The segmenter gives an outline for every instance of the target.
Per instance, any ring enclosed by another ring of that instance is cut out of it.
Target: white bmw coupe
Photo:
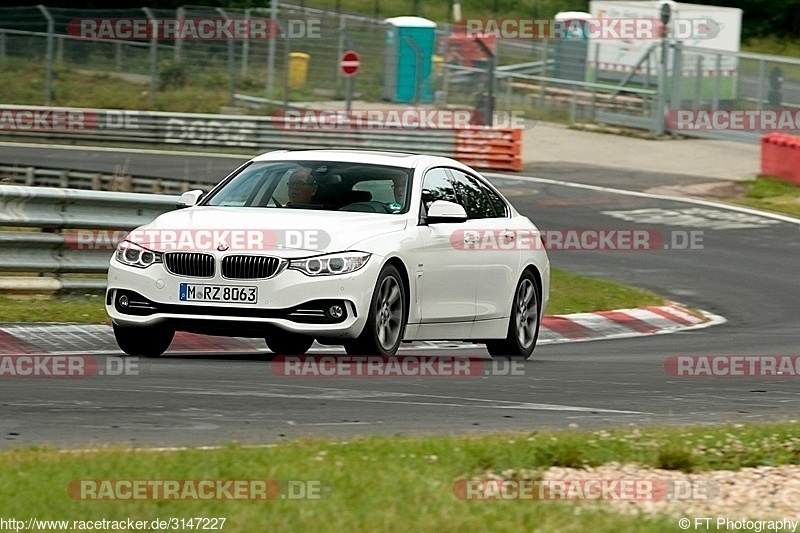
[[[343,345],[348,354],[394,355],[401,343],[423,340],[469,340],[485,343],[492,357],[528,358],[534,349],[549,296],[549,262],[537,228],[476,171],[450,158],[402,153],[343,150],[310,150],[268,152],[242,165],[209,192],[191,191],[183,194],[176,209],[131,232],[111,258],[105,302],[119,347],[129,355],[156,357],[167,351],[176,330],[215,335],[264,338],[269,349],[279,354],[304,354],[315,340],[323,344]]]

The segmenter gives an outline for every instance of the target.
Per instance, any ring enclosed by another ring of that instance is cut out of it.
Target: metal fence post
[[[274,80],[275,52],[275,41],[280,35],[280,29],[278,23],[278,5],[277,0],[270,0],[270,26],[277,28],[276,34],[269,39],[268,46],[267,69],[266,79],[265,98],[270,99],[272,95]]]
[[[592,80],[593,85],[592,85],[591,108],[591,119],[595,121],[596,113],[597,102],[596,93],[596,85],[598,82],[599,60],[600,50],[600,42],[595,43],[594,61],[593,62],[594,66]],[[649,53],[648,55],[648,61],[649,59]]]
[[[123,46],[122,42],[116,42],[115,45],[115,64],[117,72],[121,72],[123,67],[123,53],[122,46]]]
[[[681,42],[675,42],[673,46],[672,88],[671,101],[670,107],[673,109],[681,108],[683,96],[683,52]]]
[[[283,109],[288,110],[290,86],[289,85],[289,67],[291,55],[291,40],[289,39],[287,34],[284,39],[285,45],[284,47],[285,57],[283,81]]]
[[[0,29],[0,61],[3,61],[5,59],[6,51],[6,35],[4,31]]]
[[[712,104],[712,109],[717,110],[719,107],[720,87],[721,75],[721,54],[716,54],[715,67],[715,74],[713,87]]]
[[[242,60],[241,75],[243,78],[247,76],[248,72],[249,46],[250,48],[250,31],[248,31],[247,36],[242,43]],[[245,9],[245,18],[248,22],[248,28],[250,28],[251,9],[247,8],[249,9]]]
[[[53,60],[54,30],[54,20],[46,7],[40,4],[36,6],[43,14],[47,21],[47,33],[46,56],[45,79],[45,104],[49,106],[52,102],[52,82]]]
[[[694,97],[694,108],[699,110],[700,106],[702,93],[703,79],[703,56],[698,54],[697,58],[696,71],[695,70],[696,75]]]
[[[152,108],[155,106],[158,86],[157,55],[157,26],[155,22],[155,18],[152,14],[152,11],[147,7],[143,7],[142,9],[146,16],[152,22],[152,31],[150,47],[150,81],[149,102]]]
[[[658,74],[658,98],[656,115],[655,120],[655,133],[662,136],[665,132],[665,121],[664,119],[666,111],[666,87],[667,53],[668,49],[666,35],[661,38],[661,50]],[[673,77],[677,74],[673,65]]]
[[[756,105],[758,110],[760,110],[763,108],[764,94],[764,86],[766,79],[766,64],[764,59],[759,59],[759,73],[757,95],[757,101]]]
[[[183,39],[176,39],[174,49],[173,62],[176,64],[180,64],[182,61],[182,57]],[[176,19],[180,21],[185,18],[185,7],[178,7],[176,11]]]
[[[342,86],[344,79],[343,74],[338,64],[338,60],[343,56],[344,52],[346,36],[346,20],[345,15],[339,14],[339,30],[337,48],[337,61],[332,65],[335,70],[337,82],[337,92],[342,90]]]
[[[234,42],[232,39],[228,39],[227,46],[227,58],[229,82],[228,86],[229,88],[229,104],[231,107],[235,106],[236,79]],[[216,8],[216,10],[224,19],[229,20],[229,18],[226,12],[223,8]]]
[[[545,106],[546,93],[546,86],[545,79],[548,74],[548,40],[544,39],[542,42],[543,46],[542,55],[542,78],[540,82],[540,106],[543,107]]]

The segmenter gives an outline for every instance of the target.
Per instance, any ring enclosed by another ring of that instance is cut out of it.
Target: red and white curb
[[[543,319],[538,344],[552,344],[669,333],[707,327],[724,323],[724,318],[704,311],[698,312],[691,311],[678,304],[608,311],[562,315],[548,315]],[[121,353],[115,341],[111,327],[106,324],[70,324],[31,323],[0,325],[0,355],[47,354],[104,354],[114,352]],[[265,341],[258,339],[216,337],[178,332],[169,350],[173,353],[267,352]],[[474,348],[481,345],[467,342],[417,342],[400,346],[402,350],[440,350]],[[342,348],[335,346],[324,346],[314,343],[311,352],[340,352]]]

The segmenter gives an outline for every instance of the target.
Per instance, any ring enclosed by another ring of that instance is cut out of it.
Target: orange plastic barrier
[[[776,132],[761,136],[761,174],[776,177],[800,184],[800,137]]]
[[[480,127],[476,126],[457,130],[456,135],[455,159],[473,167],[485,169],[518,171],[522,171],[522,129]]]

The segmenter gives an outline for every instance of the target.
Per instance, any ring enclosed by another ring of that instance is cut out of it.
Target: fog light
[[[333,305],[328,309],[327,314],[333,319],[338,319],[342,317],[344,313],[344,312],[343,308],[339,305]]]
[[[121,308],[128,308],[129,304],[129,299],[126,295],[122,294],[118,299],[118,303]]]

